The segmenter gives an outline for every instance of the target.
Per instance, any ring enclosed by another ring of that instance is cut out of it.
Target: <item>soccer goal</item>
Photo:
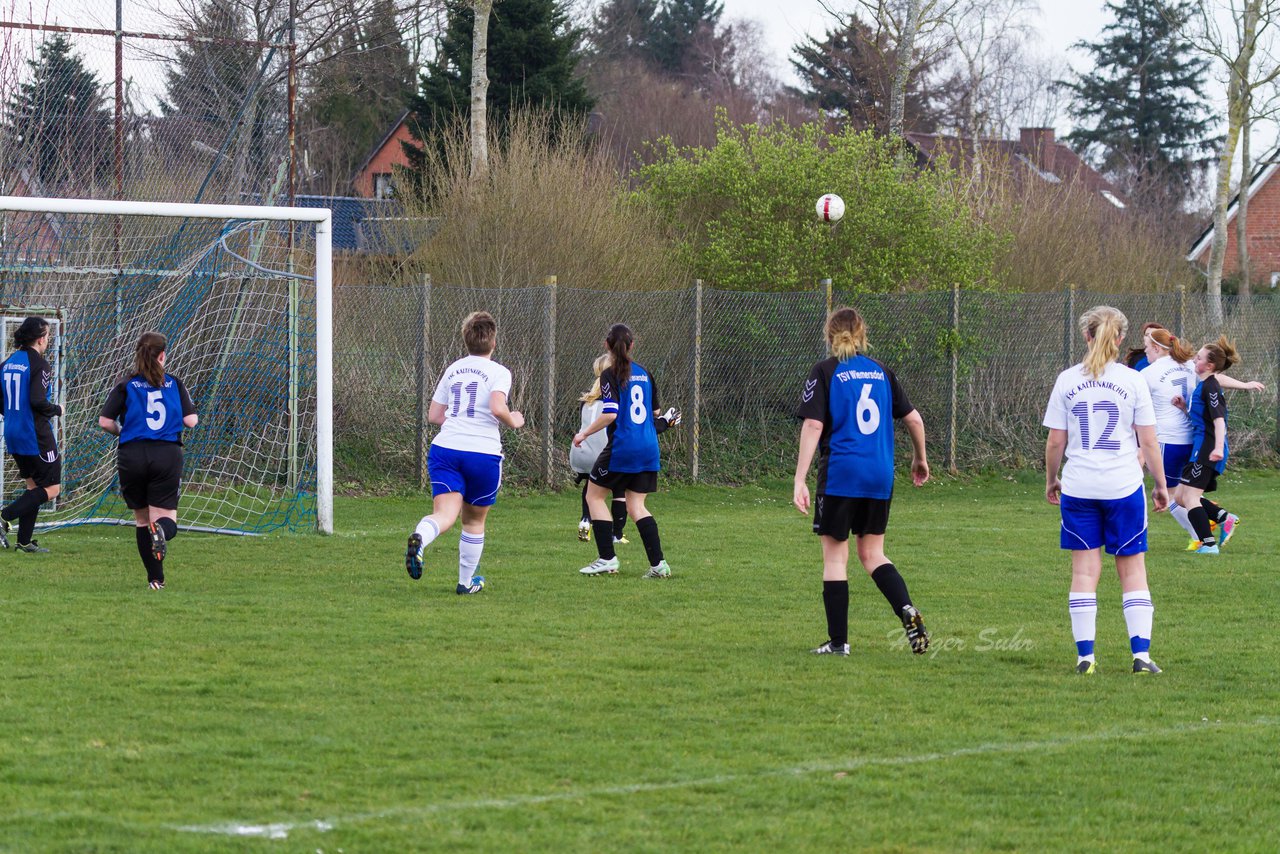
[[[168,337],[167,370],[183,379],[199,409],[199,426],[184,433],[185,466],[179,518],[183,528],[231,533],[258,533],[278,529],[332,531],[332,229],[329,209],[0,197],[0,316],[5,317],[5,353],[12,349],[10,320],[32,314],[58,319],[54,344],[57,358],[56,399],[65,409],[57,429],[63,461],[62,490],[55,510],[40,514],[49,525],[133,522],[117,491],[114,438],[98,428],[98,412],[112,386],[133,372],[134,346],[141,331],[154,330]],[[7,502],[19,485],[9,472],[2,481]]]

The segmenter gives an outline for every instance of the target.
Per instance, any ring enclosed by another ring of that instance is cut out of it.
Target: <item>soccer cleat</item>
[[[483,576],[476,575],[472,577],[470,585],[466,585],[459,583],[456,587],[456,593],[459,595],[479,594],[485,587],[485,580]]]
[[[587,566],[580,569],[580,573],[584,575],[591,576],[606,574],[617,574],[619,567],[619,562],[617,558],[609,559],[598,558]]]
[[[423,571],[422,550],[422,536],[415,531],[408,539],[405,560],[406,569],[410,577],[415,580],[420,579]]]
[[[592,527],[590,521],[584,519],[579,521],[577,537],[579,541],[586,542],[590,542],[592,530]]]
[[[157,590],[164,589],[165,585],[164,581],[160,580],[150,580],[149,583],[149,588],[153,590]]]
[[[902,608],[901,620],[914,654],[922,654],[929,648],[929,635],[918,611],[912,605],[907,605]]]
[[[1135,674],[1142,674],[1146,673],[1153,674],[1157,674],[1162,672],[1161,668],[1151,661],[1146,661],[1135,658],[1133,661],[1132,672]]]
[[[1094,661],[1083,660],[1079,662],[1075,670],[1076,674],[1087,675],[1094,675],[1096,670],[1096,666]]]
[[[15,547],[17,551],[29,553],[48,553],[49,549],[39,546],[38,541],[34,539],[28,544],[17,543]]]
[[[644,574],[643,578],[669,578],[671,574],[671,570],[666,560],[662,559],[656,566],[652,566],[649,571]]]
[[[1205,545],[1201,544],[1195,551],[1195,554],[1218,555],[1220,550],[1218,545]]]
[[[165,535],[163,529],[154,522],[148,525],[151,538],[151,545],[153,557],[158,561],[163,561],[167,552],[167,545]]]
[[[1239,522],[1239,517],[1229,513],[1221,526],[1222,534],[1218,542],[1219,547],[1225,546],[1232,537],[1235,529]]]
[[[616,544],[629,544],[630,542],[625,536],[615,536],[612,541]]]
[[[8,520],[0,519],[0,547],[6,549],[10,548],[10,545],[8,535],[10,528]]]
[[[850,656],[850,645],[847,643],[837,645],[829,640],[818,647],[810,650],[811,654],[820,655],[827,655]]]
[[[1192,539],[1188,544],[1185,549],[1185,551],[1193,552],[1197,550],[1201,547],[1201,541],[1197,539]]]

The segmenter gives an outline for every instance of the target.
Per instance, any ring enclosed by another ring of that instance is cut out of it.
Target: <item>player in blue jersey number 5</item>
[[[149,331],[142,333],[135,347],[134,371],[114,387],[100,411],[98,426],[119,438],[117,461],[120,490],[126,505],[134,514],[136,543],[152,590],[165,587],[164,561],[167,553],[167,544],[177,536],[177,513],[183,465],[182,430],[196,426],[198,419],[196,407],[181,380],[165,371],[167,340],[161,333]]]
[[[1087,676],[1095,672],[1096,591],[1102,568],[1101,549],[1114,556],[1122,591],[1122,602],[1136,675],[1161,672],[1149,656],[1154,610],[1146,576],[1147,515],[1139,448],[1153,477],[1153,500],[1156,511],[1167,508],[1168,494],[1149,385],[1138,372],[1116,361],[1128,324],[1124,314],[1109,306],[1095,306],[1081,316],[1078,325],[1089,347],[1083,362],[1061,372],[1052,389],[1043,422],[1049,430],[1045,451],[1046,499],[1061,508],[1060,548],[1071,551],[1072,578],[1069,596],[1069,614],[1078,657],[1076,671]]]
[[[418,579],[422,575],[424,549],[451,527],[461,514],[462,526],[459,543],[458,581],[455,590],[459,596],[480,593],[486,584],[483,576],[476,574],[484,550],[486,518],[500,488],[503,456],[499,424],[518,430],[526,422],[522,413],[507,406],[512,384],[512,372],[492,359],[497,340],[496,322],[490,313],[480,310],[465,317],[462,327],[462,339],[469,354],[448,366],[437,385],[429,407],[428,421],[441,427],[429,448],[428,467],[432,488],[433,512],[421,519],[408,540],[405,565],[411,578]]]
[[[830,639],[811,652],[822,655],[848,655],[848,536],[855,535],[858,558],[901,622],[914,653],[924,654],[930,638],[897,567],[885,556],[884,543],[894,482],[894,421],[901,418],[913,445],[912,478],[916,487],[929,480],[924,422],[910,402],[891,369],[861,353],[868,348],[865,322],[855,309],[846,307],[833,311],[826,322],[826,339],[831,356],[815,365],[806,379],[796,414],[802,420],[793,497],[794,505],[804,514],[812,504],[806,479],[814,454],[819,453],[813,531],[821,537],[823,560],[823,598]]]
[[[49,418],[62,415],[61,407],[47,399],[52,383],[51,368],[44,355],[50,343],[50,325],[41,317],[27,317],[14,334],[15,351],[0,367],[3,391],[4,433],[7,448],[28,488],[17,499],[0,511],[0,545],[9,549],[10,522],[18,520],[16,550],[29,553],[48,552],[32,538],[40,506],[59,495],[62,464]]]

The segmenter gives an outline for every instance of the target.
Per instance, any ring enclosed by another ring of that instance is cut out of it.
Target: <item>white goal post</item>
[[[113,385],[132,369],[133,344],[144,329],[156,329],[170,338],[168,368],[189,386],[200,412],[200,425],[186,433],[187,459],[180,519],[194,528],[240,534],[311,525],[323,533],[333,533],[333,406],[332,213],[326,208],[173,203],[0,196],[0,310],[9,314],[35,304],[61,312],[62,399],[70,402],[63,418],[63,496],[51,524],[133,523],[114,492],[114,452],[110,438],[97,427],[97,409]]]

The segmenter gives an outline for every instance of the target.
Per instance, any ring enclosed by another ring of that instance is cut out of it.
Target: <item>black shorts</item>
[[[174,442],[147,440],[136,440],[121,445],[118,450],[118,472],[121,496],[130,510],[139,510],[151,507],[172,510],[177,510],[183,464],[183,450],[181,445]]]
[[[1184,465],[1181,475],[1180,482],[1193,488],[1199,489],[1206,493],[1216,491],[1217,479],[1216,463],[1193,458]]]
[[[852,533],[856,536],[869,535],[883,535],[887,528],[891,499],[847,497],[818,494],[816,498],[813,530],[815,534],[829,536],[838,541],[846,541]]]
[[[647,494],[657,492],[657,471],[639,472],[621,472],[602,470],[597,466],[592,471],[589,476],[591,482],[612,491],[615,498],[624,495],[626,491]]]
[[[61,473],[62,467],[61,458],[56,449],[39,455],[26,455],[12,454],[21,478],[33,480],[37,487],[42,488],[61,484]]]

